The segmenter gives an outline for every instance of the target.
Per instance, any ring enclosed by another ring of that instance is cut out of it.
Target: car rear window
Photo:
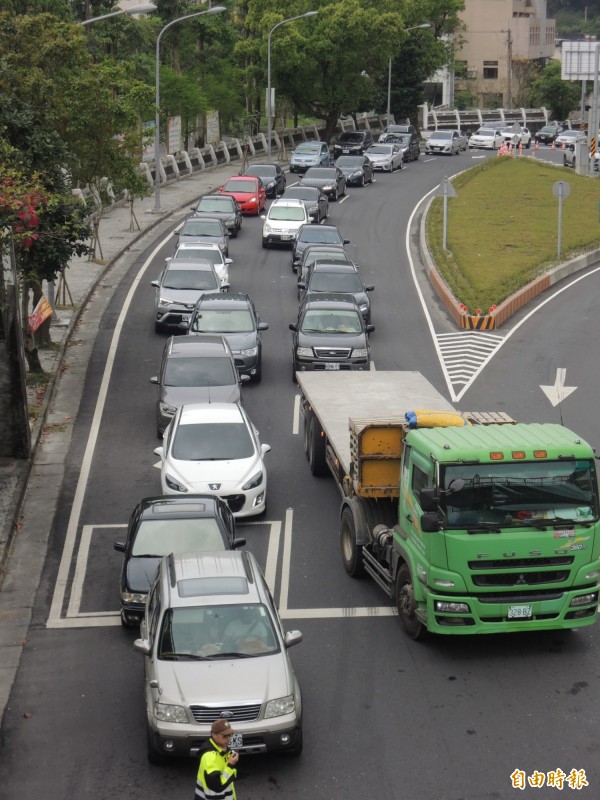
[[[163,386],[178,387],[202,387],[235,385],[238,381],[237,374],[230,358],[226,356],[220,357],[197,357],[182,357],[170,358],[167,362],[163,382]]]

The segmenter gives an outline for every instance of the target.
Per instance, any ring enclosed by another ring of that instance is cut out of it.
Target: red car
[[[236,176],[228,179],[224,186],[220,187],[219,191],[224,194],[234,197],[238,203],[243,214],[253,214],[258,216],[265,207],[266,201],[266,191],[261,179],[255,176]]]

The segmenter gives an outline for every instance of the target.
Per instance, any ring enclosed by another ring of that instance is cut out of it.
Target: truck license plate
[[[339,363],[335,362],[326,362],[325,365],[325,370],[339,370],[340,366]]]
[[[531,618],[533,615],[533,610],[531,605],[516,605],[514,606],[509,606],[508,611],[508,619],[522,619]]]
[[[232,750],[243,746],[243,735],[240,733],[234,733],[231,737],[229,742],[229,746]]]

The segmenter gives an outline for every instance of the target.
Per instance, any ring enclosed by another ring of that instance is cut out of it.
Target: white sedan
[[[556,147],[562,147],[563,143],[566,146],[573,145],[578,142],[587,141],[587,134],[581,130],[571,129],[567,129],[558,135],[555,140]]]
[[[434,130],[426,141],[425,154],[433,154],[437,153],[453,155],[458,155],[461,149],[466,149],[464,136],[458,130],[454,129],[448,130]]]
[[[365,153],[373,165],[374,170],[388,171],[391,172],[395,169],[403,169],[403,150],[398,144],[388,143],[377,143],[369,147]]]
[[[262,514],[266,509],[267,475],[263,457],[271,448],[268,444],[260,444],[257,431],[242,407],[234,403],[199,403],[182,405],[165,431],[163,445],[153,450],[161,459],[161,479],[162,493],[170,495],[195,494],[212,494],[221,497],[229,506],[235,517],[248,517]]]
[[[497,150],[503,143],[504,139],[500,129],[491,127],[482,127],[469,137],[468,145],[470,149],[478,148]]]
[[[515,144],[515,136],[518,137],[516,144],[517,148],[520,144],[525,150],[530,148],[532,136],[528,128],[518,126],[513,127],[509,127],[501,129],[501,134],[502,134],[506,143]]]

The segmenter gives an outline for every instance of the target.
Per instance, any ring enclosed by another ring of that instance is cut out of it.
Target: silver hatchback
[[[142,637],[134,642],[134,649],[145,656],[145,684],[148,754],[151,763],[161,763],[171,757],[196,755],[210,735],[211,724],[217,719],[228,719],[236,732],[229,745],[236,751],[247,753],[283,752],[299,754],[302,748],[302,704],[300,688],[287,649],[303,640],[300,631],[284,632],[267,585],[255,558],[247,550],[164,556],[150,592],[140,631]]]

